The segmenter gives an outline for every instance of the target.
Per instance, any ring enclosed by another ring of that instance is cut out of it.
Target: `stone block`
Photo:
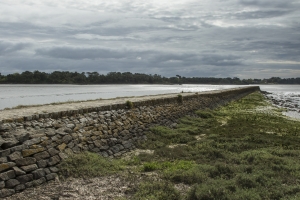
[[[67,148],[66,150],[65,148],[65,152],[68,156],[69,155],[73,154],[73,150],[69,148]]]
[[[69,147],[67,148],[73,148],[75,144],[71,141],[67,146]]]
[[[33,144],[37,144],[42,141],[41,140],[40,138],[33,138],[33,139],[25,141],[24,144],[28,146],[35,145]]]
[[[14,170],[11,170],[0,174],[0,181],[5,181],[10,179],[15,178],[15,174]]]
[[[114,146],[109,149],[115,154],[119,152],[121,150],[117,147],[119,146]]]
[[[16,179],[21,183],[25,183],[29,182],[33,180],[33,175],[32,174],[28,174],[26,175],[18,176]]]
[[[7,149],[16,145],[20,142],[14,138],[9,138],[7,139],[2,141],[1,149],[2,148],[3,149]]]
[[[40,178],[45,176],[46,174],[44,170],[45,169],[38,169],[32,172],[34,180],[35,179],[36,181],[36,179],[40,179]]]
[[[96,147],[101,147],[102,145],[101,141],[100,140],[96,140],[95,139],[94,144]]]
[[[53,156],[59,153],[59,151],[54,148],[50,148],[49,150],[48,148],[48,153],[52,156]]]
[[[57,146],[57,148],[61,151],[62,151],[66,148],[67,144],[63,143],[62,144]]]
[[[122,142],[123,145],[125,149],[129,149],[132,145],[132,143],[130,142]]]
[[[5,186],[5,182],[4,181],[0,181],[0,189],[4,188]]]
[[[60,171],[59,170],[57,167],[51,167],[49,168],[52,173],[56,173]]]
[[[25,186],[26,188],[33,187],[33,181],[25,183]]]
[[[0,191],[0,198],[2,198],[10,196],[14,194],[15,192],[15,190],[13,189],[3,189],[1,190]]]
[[[8,162],[7,161],[7,157],[1,157],[0,160],[0,164]]]
[[[22,151],[24,149],[28,148],[28,146],[24,144],[16,146],[15,146],[11,148],[10,149],[11,153],[15,152],[16,151]]]
[[[68,157],[68,155],[64,153],[60,152],[62,153],[59,153],[59,157],[62,159],[67,159]]]
[[[17,176],[26,174],[26,172],[25,172],[19,168],[15,166],[14,168],[13,166],[13,171],[14,169],[15,173]]]
[[[10,161],[14,161],[18,159],[23,158],[20,152],[17,151],[13,153],[8,156],[8,157]]]
[[[16,179],[9,179],[11,180],[7,180],[5,183],[6,188],[12,188],[20,184],[20,182]]]
[[[26,157],[36,154],[45,150],[45,148],[39,147],[41,148],[30,149],[26,149],[22,151],[23,158],[24,157]]]
[[[52,166],[58,164],[60,162],[60,158],[57,154],[56,156],[54,156],[49,159],[48,160],[48,166]]]
[[[51,173],[50,169],[49,168],[45,168],[44,170],[46,174],[46,175]]]
[[[11,168],[12,166],[13,168],[16,164],[12,162],[6,162],[8,163],[4,163],[0,164],[0,172],[4,171]]]
[[[51,173],[47,175],[46,176],[47,181],[55,179],[57,176],[57,174],[55,173]]]
[[[27,166],[22,166],[21,169],[26,172],[28,172],[38,169],[38,166],[36,164],[32,164]]]
[[[44,177],[41,178],[37,180],[35,180],[32,182],[33,186],[37,186],[42,184],[46,182],[46,178]]]
[[[37,161],[37,164],[39,168],[45,168],[47,165],[47,161],[45,160],[41,160]]]
[[[43,151],[43,152],[38,153],[34,155],[34,158],[38,161],[43,159],[51,157],[50,156],[50,155],[47,151]]]
[[[72,151],[75,153],[79,153],[80,152],[80,148],[77,146],[76,146],[72,148]]]
[[[26,188],[24,184],[19,184],[21,185],[17,185],[15,188],[16,191],[19,192],[25,190],[23,189],[27,189]]]
[[[18,159],[16,161],[16,165],[19,166],[24,166],[34,164],[36,163],[36,159],[32,157],[26,157],[28,158],[24,158]]]

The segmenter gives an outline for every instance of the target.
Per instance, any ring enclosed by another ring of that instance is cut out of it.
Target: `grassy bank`
[[[260,93],[253,93],[238,101],[221,108],[214,110],[196,111],[198,117],[183,117],[175,130],[164,127],[155,127],[147,134],[148,138],[147,142],[139,145],[140,149],[149,150],[153,153],[141,153],[136,156],[130,156],[117,160],[107,160],[90,153],[72,156],[61,165],[62,176],[82,177],[105,176],[109,174],[118,174],[125,177],[127,181],[132,183],[124,195],[124,199],[159,199],[166,200],[185,199],[189,200],[196,199],[300,199],[300,122],[290,120],[281,115],[280,111],[270,106]]]

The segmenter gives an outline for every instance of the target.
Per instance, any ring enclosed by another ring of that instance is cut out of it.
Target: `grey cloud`
[[[240,20],[251,19],[255,19],[272,18],[282,16],[287,14],[291,12],[292,11],[275,10],[268,10],[264,11],[261,10],[257,11],[251,11],[239,13],[232,15],[235,18]]]
[[[290,8],[294,6],[298,1],[296,0],[283,1],[281,0],[240,0],[240,3],[244,5],[253,6],[257,6],[267,8],[265,7],[270,8],[274,7],[277,8]]]
[[[18,51],[23,49],[28,46],[29,46],[29,44],[21,43],[15,43],[17,44],[6,42],[0,41],[0,57],[2,54],[2,56],[7,54],[10,53]]]
[[[241,62],[241,58],[237,56],[231,55],[214,55],[210,54],[212,55],[206,55],[200,60],[202,61],[201,63],[206,65],[221,66],[235,66],[239,65],[240,66],[244,64]]]
[[[73,1],[54,1],[50,7],[43,0],[38,4],[27,5],[26,12],[22,10],[18,13],[15,8],[22,9],[25,1],[16,0],[13,6],[9,2],[4,5],[12,10],[11,15],[7,16],[0,13],[0,38],[4,38],[0,45],[0,53],[1,73],[5,67],[6,72],[30,70],[50,71],[58,70],[81,71],[97,71],[102,74],[111,71],[127,71],[143,73],[155,73],[167,76],[173,76],[177,73],[186,76],[250,76],[258,74],[253,72],[258,68],[270,70],[285,69],[284,65],[275,64],[277,59],[286,62],[299,62],[300,49],[299,24],[299,1],[293,0],[288,1],[278,0],[220,0],[212,2],[208,0],[198,1],[177,1],[170,4],[132,0],[106,2],[86,1],[76,5]],[[275,61],[268,63],[257,63],[258,60],[263,61]],[[33,19],[31,12],[39,16]],[[300,65],[288,65],[295,68]],[[45,9],[45,13],[41,12],[41,8]]]
[[[110,58],[119,59],[124,58],[128,56],[125,51],[124,53],[113,50],[105,49],[88,48],[90,49],[78,48],[58,47],[60,48],[44,49],[40,49],[36,50],[36,54],[38,55],[47,56],[55,58],[61,58],[78,60],[85,59]]]

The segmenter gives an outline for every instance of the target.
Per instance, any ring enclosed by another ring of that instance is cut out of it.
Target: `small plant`
[[[181,104],[183,103],[183,97],[180,93],[177,97],[177,102]]]
[[[133,104],[131,101],[127,100],[126,102],[126,106],[128,109],[132,109],[134,105]]]

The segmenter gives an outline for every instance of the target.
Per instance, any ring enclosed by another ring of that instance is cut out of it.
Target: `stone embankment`
[[[126,107],[125,98],[121,104],[119,98],[118,103],[111,103],[104,105],[100,105],[95,102],[93,107],[89,102],[89,106],[76,109],[69,109],[67,105],[60,107],[52,112],[31,113],[20,110],[0,111],[1,118],[0,127],[0,197],[5,197],[21,191],[27,188],[36,186],[53,179],[57,176],[58,170],[57,165],[70,154],[85,151],[95,152],[105,157],[118,157],[127,152],[135,148],[135,144],[140,141],[146,140],[145,132],[152,126],[159,124],[170,126],[176,126],[177,119],[185,115],[193,114],[195,110],[201,109],[214,108],[225,104],[233,100],[239,99],[252,92],[259,90],[259,87],[244,87],[241,88],[195,94],[183,94],[183,102],[179,101],[178,95],[159,96],[151,97],[133,101],[134,108],[130,109]],[[27,114],[24,116],[16,116],[18,112]],[[9,118],[6,116],[14,116]]]

